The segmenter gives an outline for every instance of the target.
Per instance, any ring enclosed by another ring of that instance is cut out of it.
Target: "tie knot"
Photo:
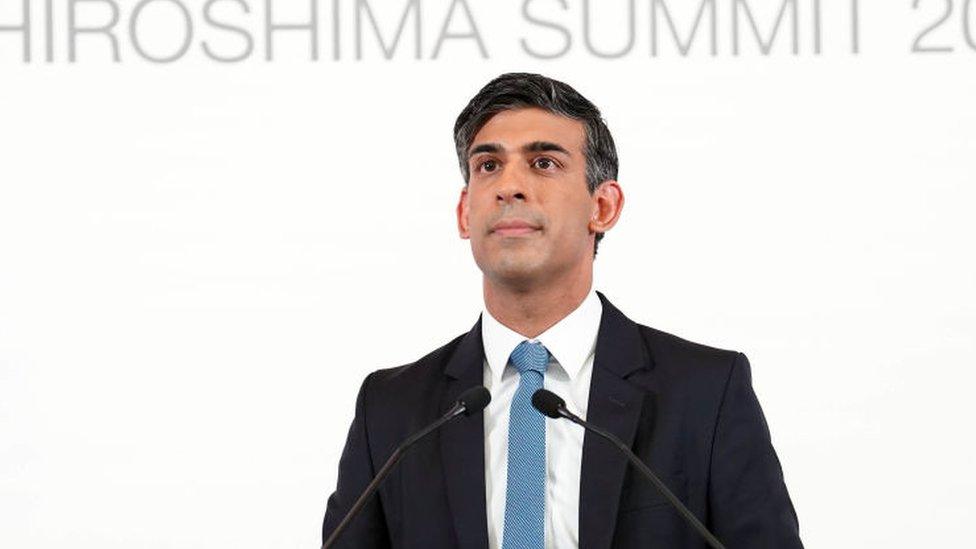
[[[515,349],[510,356],[510,360],[520,374],[524,374],[527,371],[535,371],[544,374],[548,365],[549,351],[539,342],[531,343],[528,341],[522,341]]]

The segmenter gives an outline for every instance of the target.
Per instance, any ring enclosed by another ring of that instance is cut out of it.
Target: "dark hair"
[[[536,107],[582,122],[585,130],[584,154],[586,165],[586,184],[591,195],[603,181],[617,179],[618,161],[615,145],[610,132],[597,107],[567,84],[538,74],[528,73],[506,73],[490,81],[474,96],[458,116],[454,128],[454,138],[457,155],[465,183],[469,180],[470,175],[467,160],[467,153],[477,132],[497,113],[517,108]],[[594,255],[599,242],[604,235],[598,232],[595,238]]]

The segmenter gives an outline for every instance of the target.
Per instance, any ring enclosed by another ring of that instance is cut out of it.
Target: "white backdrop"
[[[572,84],[602,109],[618,145],[626,204],[622,219],[601,245],[595,284],[632,319],[698,342],[746,352],[808,548],[957,546],[976,515],[972,391],[976,377],[976,262],[973,254],[976,138],[976,7],[960,0],[830,1],[799,0],[795,52],[789,11],[770,40],[783,0],[741,0],[737,30],[733,0],[716,1],[716,55],[710,51],[708,14],[684,56],[658,11],[658,52],[651,55],[650,0],[636,1],[631,47],[627,3],[566,0],[453,2],[416,0],[421,28],[409,17],[390,59],[385,59],[408,1],[370,2],[384,45],[351,1],[319,1],[316,60],[310,30],[275,30],[268,60],[266,0],[157,1],[91,0],[76,3],[76,28],[117,22],[110,32],[77,33],[72,62],[67,1],[30,1],[31,19],[24,27],[20,0],[0,0],[0,106],[0,547],[315,548],[360,380],[373,369],[408,363],[470,328],[481,307],[480,274],[456,233],[453,210],[461,184],[450,132],[459,110],[485,82],[504,71],[538,71]],[[667,2],[680,38],[687,40],[700,2]],[[274,21],[308,20],[309,4],[274,1]],[[748,7],[769,53],[764,55],[741,5]],[[244,31],[208,25],[204,10],[217,19]]]

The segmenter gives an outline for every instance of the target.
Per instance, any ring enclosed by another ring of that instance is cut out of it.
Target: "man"
[[[625,198],[617,180],[616,146],[596,107],[569,86],[538,74],[504,74],[486,85],[462,111],[455,125],[455,143],[465,183],[456,209],[459,235],[470,242],[474,258],[483,275],[484,312],[471,330],[414,363],[369,374],[359,392],[354,419],[340,463],[337,489],[329,499],[322,532],[326,538],[399,443],[443,414],[465,389],[484,384],[494,397],[484,413],[460,418],[411,449],[337,544],[352,548],[490,549],[705,547],[704,541],[614,447],[565,420],[546,419],[528,404],[532,393],[542,386],[564,397],[570,410],[620,437],[728,548],[801,548],[796,517],[759,403],[751,387],[749,362],[743,354],[699,345],[631,321],[592,287],[593,263],[599,241],[620,217]]]

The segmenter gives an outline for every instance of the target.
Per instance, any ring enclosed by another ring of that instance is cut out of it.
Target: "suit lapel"
[[[637,325],[612,305],[603,294],[598,293],[604,307],[597,339],[586,420],[611,432],[628,445],[632,445],[641,411],[645,391],[624,379],[631,373],[649,366]],[[609,549],[612,542],[624,477],[628,464],[627,458],[608,442],[588,432],[584,436],[581,476],[579,539],[581,549]]]
[[[444,426],[440,435],[442,461],[449,504],[459,545],[463,549],[484,549],[488,547],[486,501],[485,490],[484,431],[483,414],[479,413],[469,417],[461,417]],[[463,338],[446,366],[447,387],[441,403],[441,410],[446,412],[464,390],[476,386],[483,385],[483,365],[484,355],[481,333],[481,323],[480,318],[470,332]]]

